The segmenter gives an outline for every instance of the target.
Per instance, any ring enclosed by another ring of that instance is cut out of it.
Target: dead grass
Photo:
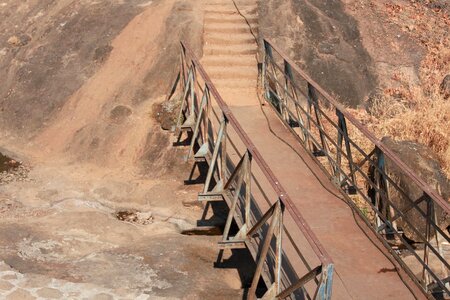
[[[447,13],[442,10],[431,9],[426,4],[410,1],[403,1],[403,5],[396,5],[394,10],[387,6],[386,16],[388,21],[398,25],[424,47],[426,54],[420,67],[420,84],[414,85],[407,81],[402,74],[393,74],[392,78],[396,85],[391,87],[386,87],[379,97],[372,102],[369,112],[360,110],[352,111],[357,117],[379,137],[390,136],[397,140],[411,140],[428,146],[437,154],[446,174],[450,179],[450,99],[445,99],[440,93],[440,85],[444,77],[450,73],[450,35],[448,29],[450,25],[450,19]]]
[[[415,91],[411,94],[414,98],[414,103],[410,102],[407,106],[399,101],[388,97],[381,98],[374,104],[370,115],[361,111],[356,112],[359,119],[364,121],[365,125],[369,127],[378,137],[390,136],[398,140],[411,140],[426,145],[432,149],[438,156],[445,172],[449,178],[450,176],[450,101],[442,99],[443,97],[435,93],[426,97],[420,91]]]

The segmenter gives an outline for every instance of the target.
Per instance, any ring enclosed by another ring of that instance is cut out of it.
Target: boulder
[[[180,95],[174,95],[168,100],[161,103],[155,103],[153,106],[153,117],[160,123],[162,130],[172,130],[175,126],[177,122],[178,117],[181,104],[181,100],[182,96]]]
[[[405,218],[401,218],[397,220],[397,224],[398,228],[403,230],[405,236],[409,239],[415,242],[421,242],[422,240],[419,236],[406,221],[407,219],[425,238],[426,234],[426,221],[422,214],[416,209],[408,210],[411,202],[408,199],[415,201],[423,199],[418,206],[426,213],[427,211],[427,200],[431,200],[417,185],[394,164],[392,160],[386,157],[385,164],[386,171],[390,178],[403,190],[405,194],[401,193],[398,189],[394,188],[393,184],[389,184],[388,192],[390,199],[395,206],[405,214]],[[434,189],[447,201],[449,201],[450,193],[450,182],[443,172],[437,156],[431,149],[424,145],[411,141],[396,141],[389,137],[383,137],[382,142],[413,170],[417,176],[423,179],[430,187]],[[434,205],[435,212],[437,223],[442,230],[447,231],[447,228],[450,224],[450,218],[439,205]],[[371,177],[376,179],[373,168],[369,172],[371,173]],[[387,208],[386,203],[382,203],[381,207]],[[431,235],[435,236],[435,231],[432,229]],[[375,195],[371,190],[370,194]]]
[[[358,23],[348,12],[348,7],[340,1],[304,0],[268,0],[259,2],[259,15],[265,17],[258,20],[258,31],[261,36],[270,40],[279,48],[285,52],[295,63],[305,71],[320,85],[333,94],[339,97],[342,102],[352,107],[356,107],[363,104],[363,100],[376,86],[377,76],[374,72],[372,60],[363,44],[363,40],[358,27]]]
[[[449,74],[445,76],[440,86],[440,91],[444,98],[445,99],[446,99],[450,98],[450,74]]]

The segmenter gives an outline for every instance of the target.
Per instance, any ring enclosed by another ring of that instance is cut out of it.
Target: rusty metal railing
[[[219,243],[220,250],[248,247],[256,263],[255,273],[247,295],[250,300],[256,297],[258,283],[261,277],[267,286],[264,299],[306,298],[311,299],[330,299],[333,274],[333,262],[275,176],[216,89],[205,71],[193,53],[185,44],[181,43],[181,65],[172,92],[179,88],[181,96],[181,106],[175,132],[177,143],[181,143],[183,136],[187,136],[185,140],[189,146],[187,160],[192,160],[196,163],[207,163],[208,167],[203,192],[199,194],[198,200],[208,203],[216,201],[225,201],[229,208],[222,239]],[[236,234],[232,235],[232,225],[233,220],[239,228]]]
[[[298,138],[303,146],[316,160],[363,218],[410,276],[428,295],[439,295],[450,296],[449,287],[449,263],[444,254],[443,244],[450,242],[448,229],[441,226],[450,216],[450,205],[436,191],[431,188],[389,149],[306,74],[268,40],[263,40],[264,53],[262,81],[266,100],[270,103],[284,123]],[[399,173],[407,179],[409,188],[398,181]],[[394,197],[402,202],[394,201]]]

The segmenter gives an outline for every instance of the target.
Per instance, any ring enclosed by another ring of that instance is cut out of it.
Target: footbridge
[[[445,247],[450,241],[449,232],[439,224],[450,212],[450,205],[355,118],[269,40],[263,39],[259,42],[260,61],[250,62],[256,56],[245,47],[240,50],[205,51],[201,63],[186,43],[181,43],[179,72],[168,96],[180,98],[178,122],[174,130],[177,145],[186,145],[187,160],[195,164],[206,164],[207,168],[202,192],[197,197],[207,208],[213,202],[226,203],[229,210],[223,229],[223,237],[218,241],[219,261],[224,250],[239,248],[247,248],[256,265],[253,278],[247,293],[248,299],[445,299],[449,297],[449,262]],[[238,15],[224,13],[225,19],[209,18],[214,22],[225,25]],[[399,174],[408,181],[408,187],[398,182]],[[264,283],[266,290],[257,289],[260,282]]]

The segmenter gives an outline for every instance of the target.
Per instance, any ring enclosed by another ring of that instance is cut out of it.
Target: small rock
[[[408,25],[406,26],[409,31],[413,31],[415,28],[415,26],[413,25]]]
[[[11,46],[19,47],[24,46],[29,43],[29,42],[31,39],[31,37],[27,35],[19,35],[21,36],[13,35],[15,36],[11,36],[7,41]]]
[[[124,211],[118,211],[120,212],[115,213],[116,218],[122,221],[143,225],[147,225],[153,222],[152,212],[144,212]]]
[[[62,297],[64,295],[58,290],[53,288],[49,288],[45,287],[38,290],[37,289],[37,294],[41,297],[43,298],[58,299]]]
[[[12,36],[6,41],[11,45],[16,46],[20,46],[20,41],[18,37],[16,36]]]
[[[95,61],[100,63],[105,61],[109,56],[109,55],[113,49],[114,48],[110,45],[104,45],[106,46],[102,46],[95,49],[94,58]]]
[[[139,212],[137,213],[138,223],[139,223],[143,225],[147,225],[151,223],[153,219],[152,217],[152,213],[150,212]]]
[[[440,90],[441,94],[445,97],[443,98],[446,99],[450,98],[450,74],[449,74],[445,76],[440,86]]]

